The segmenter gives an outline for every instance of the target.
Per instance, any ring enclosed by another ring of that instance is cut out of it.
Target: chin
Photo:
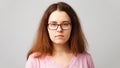
[[[62,45],[66,43],[65,41],[56,41],[53,43],[60,45]]]

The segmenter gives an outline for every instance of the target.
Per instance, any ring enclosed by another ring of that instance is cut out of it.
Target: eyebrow
[[[51,21],[48,23],[58,23],[55,21]]]
[[[56,24],[58,22],[54,21],[50,21],[50,23],[55,23]],[[70,23],[72,21],[62,21],[62,23],[66,22]]]

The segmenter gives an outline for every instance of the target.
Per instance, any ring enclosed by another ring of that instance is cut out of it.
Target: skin
[[[73,55],[70,51],[68,47],[68,40],[69,40],[72,28],[71,26],[68,30],[63,30],[59,25],[57,29],[58,30],[50,30],[48,27],[48,30],[49,36],[51,40],[53,43],[54,49],[54,53],[52,57],[51,55],[51,59],[53,60],[60,65],[64,66],[64,67],[68,65],[70,62],[73,56]],[[53,12],[52,12],[48,20],[48,24],[51,23],[52,23],[55,22],[53,23],[61,24],[65,22],[66,20],[66,22],[70,22],[70,18],[66,12],[58,10],[57,10]]]
[[[58,30],[52,30],[48,29],[49,36],[53,43],[53,45],[65,45],[67,42],[70,36],[71,32],[71,28],[67,30],[63,30],[59,25],[57,29]],[[48,23],[54,23],[61,24],[65,22],[63,21],[70,22],[70,18],[69,17],[66,13],[67,12],[56,10],[58,11],[54,11],[53,14],[52,12],[49,18]]]

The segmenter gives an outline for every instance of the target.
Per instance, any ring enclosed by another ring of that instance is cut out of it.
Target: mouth
[[[61,38],[65,36],[62,35],[56,35],[55,37]]]

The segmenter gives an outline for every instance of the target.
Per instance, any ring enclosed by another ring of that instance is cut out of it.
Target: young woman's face
[[[52,12],[50,16],[49,15],[48,24],[48,30],[49,36],[51,40],[53,43],[54,44],[63,44],[67,43],[67,42],[69,39],[71,32],[72,27],[70,18],[66,12],[57,10],[53,12]]]

